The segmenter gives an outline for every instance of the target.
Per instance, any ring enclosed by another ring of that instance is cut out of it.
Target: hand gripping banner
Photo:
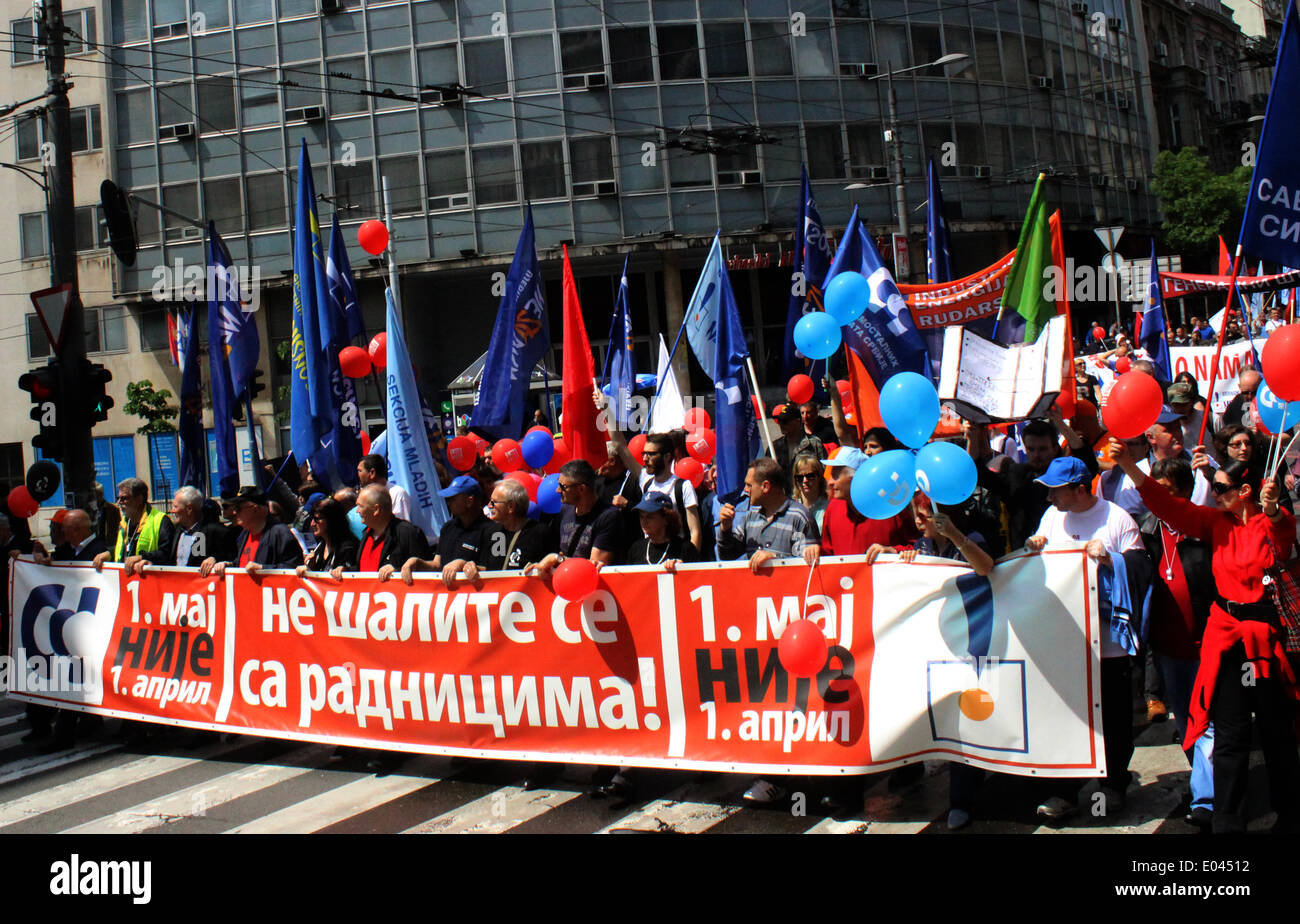
[[[921,758],[952,759],[1007,773],[1082,777],[1105,773],[1099,704],[1099,644],[1095,569],[1080,549],[1005,559],[987,579],[935,558],[910,564],[824,558],[810,578],[802,562],[784,563],[753,576],[744,563],[683,566],[675,573],[643,568],[605,568],[597,591],[580,603],[559,599],[541,579],[498,573],[448,591],[436,576],[422,576],[413,586],[357,575],[300,579],[283,571],[204,578],[183,569],[154,569],[127,579],[118,566],[43,566],[19,559],[12,570],[10,656],[0,660],[0,682],[25,701],[132,719],[290,739],[475,757],[780,773],[869,773]],[[829,649],[818,676],[797,680],[782,668],[776,642],[787,624],[805,616],[822,628]]]

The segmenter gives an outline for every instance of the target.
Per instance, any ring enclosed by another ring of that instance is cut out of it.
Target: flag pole
[[[759,407],[759,417],[760,429],[770,457],[775,459],[775,453],[773,441],[766,425],[766,409],[758,385],[751,355],[746,355],[745,361],[754,395]]]
[[[1206,428],[1212,409],[1211,405],[1213,400],[1214,390],[1217,378],[1220,357],[1227,329],[1229,313],[1233,306],[1233,301],[1236,291],[1236,282],[1242,262],[1242,246],[1239,240],[1234,256],[1229,286],[1228,298],[1223,322],[1220,328],[1215,351],[1211,365],[1211,373],[1209,386],[1206,398],[1207,402],[1207,413],[1203,415],[1196,445],[1204,445],[1204,437]]]

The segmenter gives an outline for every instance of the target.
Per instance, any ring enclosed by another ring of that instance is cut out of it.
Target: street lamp
[[[950,53],[933,61],[894,70],[888,68],[885,73],[868,78],[870,80],[886,79],[888,88],[889,131],[887,137],[893,146],[893,165],[896,210],[898,214],[899,230],[905,242],[910,241],[910,231],[906,198],[901,140],[898,133],[896,107],[896,99],[893,81],[893,76],[926,68],[945,65],[969,58],[967,53]]]

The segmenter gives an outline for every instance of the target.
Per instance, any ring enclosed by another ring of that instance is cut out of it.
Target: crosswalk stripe
[[[144,802],[60,832],[78,834],[111,833],[117,834],[134,833],[167,823],[169,818],[188,817],[277,784],[311,772],[328,760],[328,756],[317,746],[308,746],[289,753],[280,758],[287,766],[255,764],[182,789],[160,798]],[[311,757],[315,758],[314,764],[303,766],[294,764]]]
[[[230,834],[255,834],[310,833],[408,794],[437,781],[429,778],[392,775],[383,777],[369,776],[343,785],[224,832]]]
[[[809,834],[853,834],[866,833],[870,824],[864,820],[855,820],[837,821],[828,817],[813,826],[804,833]]]
[[[43,772],[121,749],[121,743],[106,743],[102,744],[82,746],[50,755],[39,755],[19,760],[7,765],[7,769],[0,777],[0,785]]]
[[[17,713],[9,715],[0,716],[0,728],[8,727],[10,725],[16,724],[24,719],[24,713]]]
[[[0,751],[20,743],[22,738],[27,733],[23,729],[19,729],[0,736]]]
[[[106,794],[124,786],[148,780],[169,772],[202,762],[215,755],[209,753],[184,758],[162,755],[153,755],[79,778],[14,800],[0,806],[0,826],[8,825],[96,796]]]
[[[713,800],[731,790],[735,784],[729,779],[708,780],[704,785],[687,784],[644,806],[638,811],[617,820],[601,829],[596,833],[672,831],[676,833],[699,833],[742,810],[740,805],[720,804]]]
[[[488,795],[472,801],[455,810],[425,821],[403,832],[409,834],[440,833],[500,833],[534,818],[579,796],[579,792],[544,789],[526,791],[520,786],[505,786]]]

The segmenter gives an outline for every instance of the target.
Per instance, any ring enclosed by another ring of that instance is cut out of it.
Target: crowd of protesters
[[[649,434],[635,457],[624,434],[612,433],[605,465],[569,460],[558,469],[559,513],[539,516],[524,485],[494,468],[489,455],[454,477],[440,455],[438,467],[450,519],[435,537],[409,523],[410,497],[389,481],[383,456],[367,455],[357,468],[359,488],[329,493],[307,475],[295,491],[278,478],[218,501],[188,486],[174,493],[168,516],[150,506],[148,485],[131,477],[117,486],[116,504],[62,512],[51,525],[51,549],[31,539],[25,521],[0,518],[0,544],[13,554],[31,552],[41,561],[120,562],[134,574],[155,566],[193,567],[205,575],[233,569],[296,569],[299,576],[361,572],[410,583],[423,571],[449,587],[477,581],[481,573],[516,569],[547,580],[564,558],[583,557],[597,564],[674,570],[682,562],[742,560],[756,572],[785,557],[814,566],[821,556],[948,558],[988,575],[997,559],[1066,543],[1084,543],[1110,583],[1123,585],[1127,595],[1102,592],[1101,700],[1108,775],[1098,782],[1111,810],[1122,808],[1129,788],[1135,712],[1153,722],[1173,716],[1193,770],[1186,808],[1188,821],[1223,833],[1243,830],[1251,713],[1258,715],[1279,830],[1295,831],[1300,778],[1292,721],[1297,697],[1293,668],[1277,644],[1277,619],[1260,579],[1265,568],[1292,555],[1296,538],[1291,473],[1278,478],[1263,469],[1271,440],[1257,427],[1250,404],[1260,376],[1245,368],[1234,400],[1216,414],[1188,375],[1162,384],[1167,404],[1146,434],[1126,440],[1111,440],[1099,415],[1100,385],[1082,366],[1076,367],[1076,411],[1069,421],[1054,407],[1049,418],[1000,427],[964,422],[959,440],[977,464],[978,486],[965,503],[939,509],[921,493],[892,520],[869,520],[854,507],[849,486],[868,457],[900,445],[883,427],[860,433],[847,423],[833,386],[828,416],[813,402],[776,408],[774,453],[751,461],[740,497],[719,499],[712,465],[696,485],[674,474],[674,463],[687,456],[684,431]],[[966,827],[975,811],[982,773],[953,764],[949,827]],[[1055,823],[1078,812],[1081,780],[1044,784],[1036,795],[1038,815]],[[76,739],[75,719],[34,708],[30,738],[49,750],[67,747]],[[828,812],[861,811],[861,784],[825,786],[821,804]],[[795,780],[755,780],[744,795],[749,804],[781,803]],[[596,794],[632,796],[635,776],[625,768],[595,788]],[[1138,373],[1154,375],[1154,368],[1123,341],[1118,346]],[[557,767],[538,765],[529,787],[554,780]],[[1242,664],[1253,665],[1253,686],[1241,690]],[[895,773],[899,783],[916,779],[917,766]],[[1196,444],[1202,422],[1208,417],[1205,445]],[[1128,612],[1112,602],[1128,596]]]

